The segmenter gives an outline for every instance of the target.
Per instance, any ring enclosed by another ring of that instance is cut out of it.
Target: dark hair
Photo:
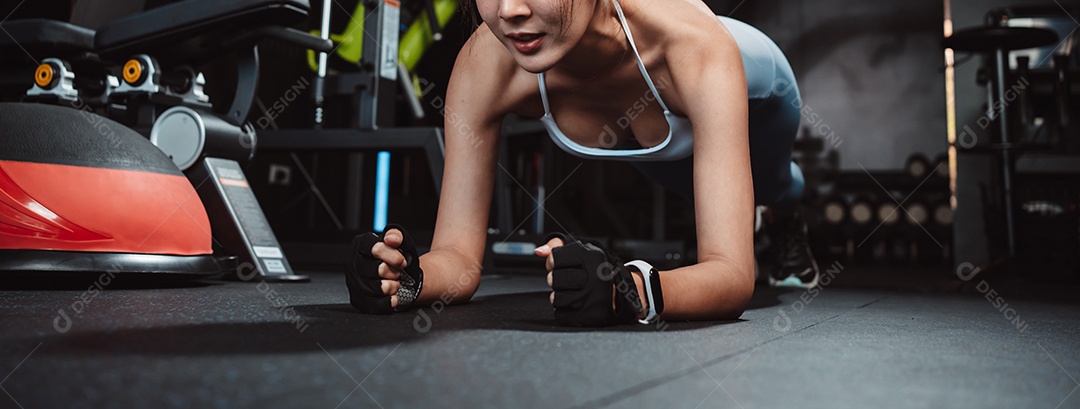
[[[466,26],[470,30],[474,30],[479,26],[481,21],[475,0],[460,0],[460,6]]]

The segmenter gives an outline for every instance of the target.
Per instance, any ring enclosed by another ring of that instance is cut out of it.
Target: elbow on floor
[[[754,292],[755,282],[754,274],[752,272],[753,268],[751,265],[750,269],[751,273],[738,275],[739,279],[733,280],[729,288],[727,288],[725,300],[718,307],[717,314],[719,319],[724,320],[735,320],[740,318],[749,305]]]

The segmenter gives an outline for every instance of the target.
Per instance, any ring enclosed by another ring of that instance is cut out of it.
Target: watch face
[[[655,306],[655,310],[658,314],[662,312],[664,307],[660,278],[655,269],[654,269],[652,274],[650,274],[649,281],[649,285],[652,290],[653,300],[652,300]]]

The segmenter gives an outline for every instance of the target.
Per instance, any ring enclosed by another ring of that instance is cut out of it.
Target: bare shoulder
[[[627,12],[629,18],[633,18],[652,35],[669,56],[677,55],[683,58],[692,58],[696,56],[719,55],[738,55],[738,47],[733,38],[716,15],[706,4],[699,0],[622,0],[622,3],[630,3]]]
[[[675,113],[692,117],[691,111],[704,100],[721,101],[715,94],[715,84],[745,84],[742,60],[737,43],[717,16],[701,0],[619,0],[634,31],[635,43],[655,82],[665,82],[674,86],[663,98]],[[724,93],[732,99],[740,95],[745,99],[745,87],[742,93],[735,89]]]
[[[507,113],[520,113],[522,107],[537,88],[535,76],[521,69],[505,47],[497,39],[485,24],[481,24],[474,32],[458,54],[448,86],[447,101],[448,106],[459,112],[479,110],[490,120],[501,120]]]

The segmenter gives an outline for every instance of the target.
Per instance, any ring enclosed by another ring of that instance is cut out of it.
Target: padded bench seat
[[[61,21],[35,18],[31,19],[11,20],[3,22],[0,26],[9,35],[0,35],[0,55],[6,61],[22,58],[28,53],[36,60],[51,57],[59,57],[64,58],[85,53],[90,51],[94,48],[95,34],[94,30]]]
[[[225,42],[249,29],[270,25],[289,26],[305,20],[310,7],[308,0],[187,0],[116,19],[100,27],[94,40],[95,48],[103,59],[118,61],[140,53],[150,53],[163,62],[177,61],[190,62],[209,59],[219,56],[219,49]]]

